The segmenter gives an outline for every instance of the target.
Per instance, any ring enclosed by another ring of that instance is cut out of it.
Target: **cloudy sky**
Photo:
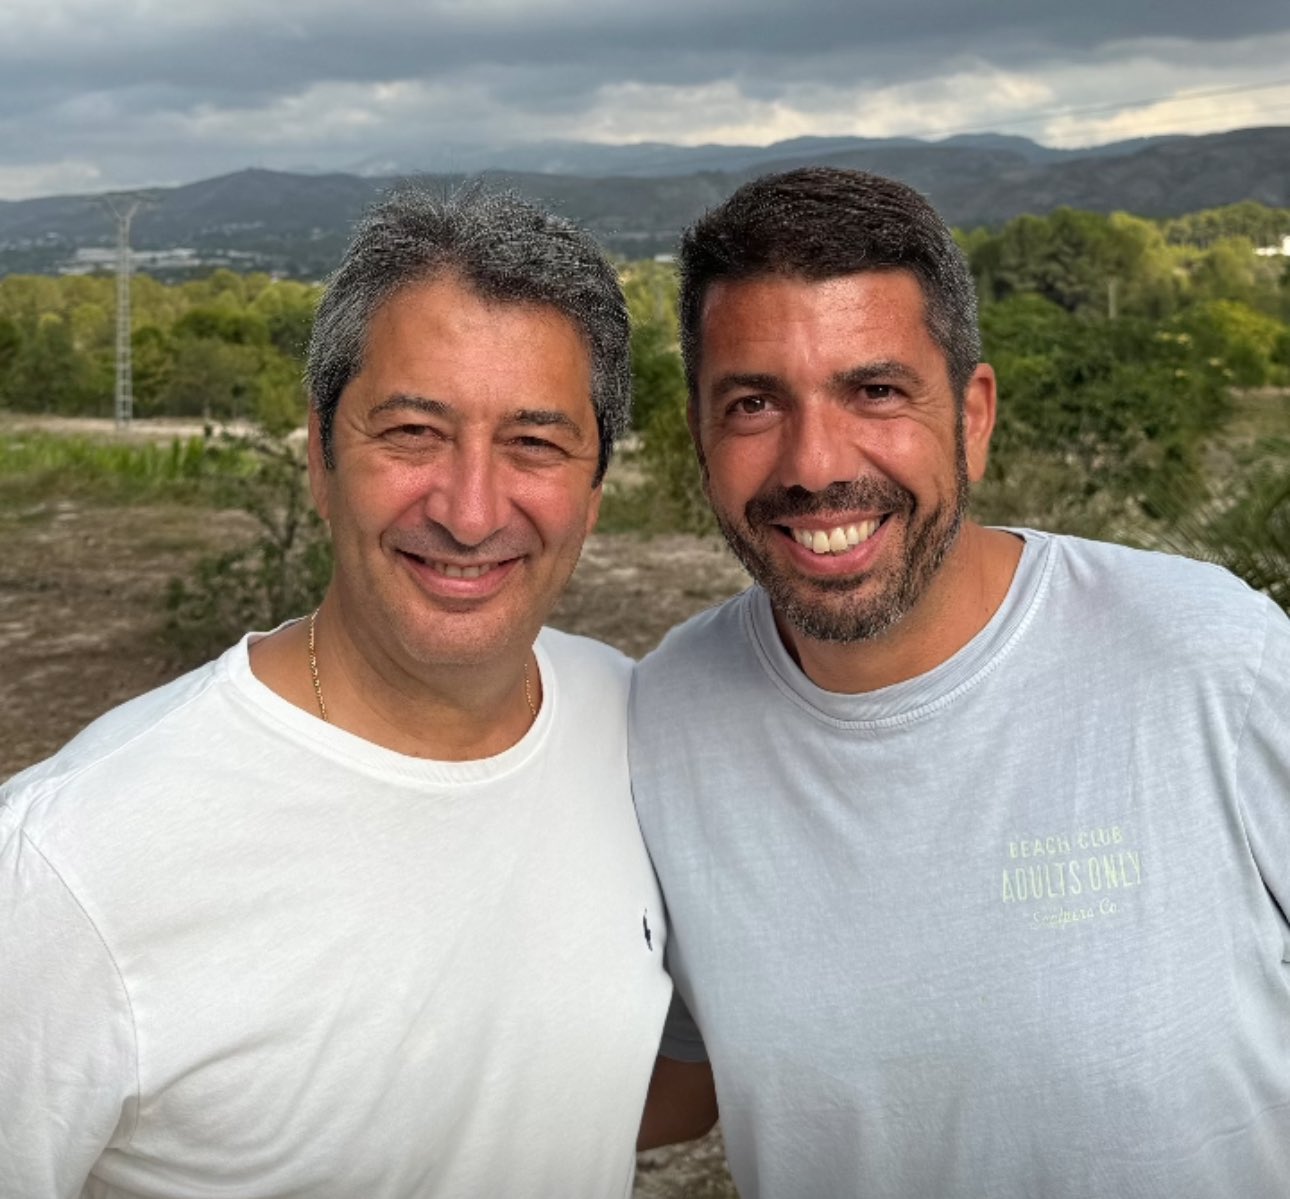
[[[184,182],[251,166],[285,169],[451,169],[462,148],[544,140],[764,143],[804,134],[939,137],[961,132],[1012,131],[1054,146],[1088,145],[1158,132],[1202,132],[1290,122],[1290,2],[1281,0],[784,0],[296,0],[0,0],[0,199]]]

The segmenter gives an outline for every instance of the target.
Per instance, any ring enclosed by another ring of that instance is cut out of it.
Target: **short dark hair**
[[[820,281],[858,272],[907,270],[916,277],[923,295],[928,330],[945,357],[955,397],[962,397],[981,355],[975,288],[966,263],[948,227],[924,197],[904,184],[871,173],[827,167],[808,167],[758,178],[737,189],[724,203],[709,211],[684,233],[680,253],[680,321],[682,350],[692,402],[696,395],[702,309],[708,289],[714,282],[777,275]]]
[[[335,412],[345,387],[361,370],[371,321],[378,309],[402,287],[443,277],[456,278],[486,301],[552,307],[571,321],[587,345],[591,368],[591,398],[599,432],[597,483],[603,478],[615,442],[629,426],[631,397],[630,332],[626,305],[615,269],[592,237],[572,224],[515,195],[472,185],[442,197],[412,187],[394,192],[366,213],[320,301],[307,354],[305,381],[319,421],[324,463],[333,467],[332,434]]]

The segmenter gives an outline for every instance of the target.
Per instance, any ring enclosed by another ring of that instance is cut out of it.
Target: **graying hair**
[[[859,171],[825,167],[808,167],[758,178],[740,187],[721,205],[709,211],[684,233],[680,254],[680,327],[687,382],[694,402],[701,347],[701,320],[704,297],[713,282],[780,275],[816,282],[864,271],[910,270],[922,289],[927,329],[946,359],[951,387],[960,403],[981,355],[976,292],[969,269],[948,227],[924,197],[903,183]]]
[[[576,226],[509,192],[490,192],[475,184],[443,197],[412,187],[392,193],[365,214],[336,271],[330,276],[318,307],[307,354],[305,381],[318,416],[324,463],[333,468],[333,421],[343,390],[361,370],[370,324],[378,309],[402,287],[443,277],[459,279],[482,299],[492,302],[552,307],[571,321],[585,342],[590,357],[592,402],[599,432],[597,483],[602,479],[616,440],[628,428],[631,399],[630,336],[627,308],[616,272],[594,239]]]

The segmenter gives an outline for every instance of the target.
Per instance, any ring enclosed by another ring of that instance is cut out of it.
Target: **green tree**
[[[248,309],[238,309],[220,305],[202,305],[191,308],[173,323],[172,332],[176,338],[212,339],[239,346],[264,346],[269,344],[269,329],[266,321],[259,313]]]
[[[1287,329],[1281,322],[1236,301],[1221,299],[1193,305],[1173,319],[1171,328],[1189,338],[1197,353],[1238,387],[1258,387],[1285,375],[1279,362]]]
[[[650,512],[637,515],[637,525],[708,533],[714,527],[702,487],[701,478],[687,423],[688,395],[678,341],[678,286],[676,272],[670,265],[654,262],[633,263],[624,273],[623,284],[632,321],[632,363],[634,398],[634,426],[639,432],[639,461],[648,483],[631,498],[638,508],[649,506]]]
[[[685,379],[678,344],[677,281],[673,269],[656,262],[635,263],[624,272],[623,283],[632,325],[633,425],[638,430],[645,429],[656,410],[685,401]]]
[[[702,485],[702,478],[687,421],[685,396],[681,395],[655,407],[642,430],[640,458],[650,485],[650,496],[641,498],[654,506],[654,523],[658,526],[696,533],[712,532],[715,526]]]
[[[252,411],[255,422],[271,436],[284,436],[304,423],[307,415],[307,403],[298,362],[274,351],[262,355],[262,366],[257,376],[252,397]]]
[[[259,374],[264,362],[259,347],[231,343],[212,337],[182,337],[175,340],[172,365],[159,399],[160,410],[172,415],[200,416],[205,420],[235,420],[248,418],[254,414]]]
[[[253,277],[241,275],[225,268],[218,268],[204,278],[185,283],[182,288],[189,306],[203,306],[223,303],[234,308],[244,307],[248,300],[248,290],[254,290]]]
[[[319,288],[291,281],[279,281],[261,290],[252,302],[251,309],[265,321],[269,343],[281,354],[296,361],[303,361],[312,327],[314,314],[319,296]]]
[[[976,232],[965,240],[970,266],[981,287],[989,287],[989,300],[1033,293],[1071,312],[1108,315],[1132,314],[1158,316],[1171,310],[1177,301],[1178,286],[1173,255],[1157,229],[1149,223],[1121,213],[1109,217],[1062,207],[1046,217],[1023,216],[1010,221],[996,237]]]
[[[1128,509],[1158,516],[1203,496],[1202,452],[1205,441],[1228,414],[1226,380],[1220,364],[1209,363],[1185,333],[1172,332],[1135,317],[1110,321],[1076,316],[1037,296],[1018,296],[989,307],[982,318],[987,360],[994,364],[1000,381],[1000,415],[992,450],[989,475],[977,501],[991,519],[1016,520],[1029,507],[1045,525],[1064,527],[1050,517],[1055,511],[1070,531],[1105,533],[1109,522]]]
[[[148,324],[142,325],[136,324],[131,336],[134,408],[137,415],[145,418],[163,414],[163,401],[168,392],[174,368],[174,346],[169,334],[155,325]]]
[[[16,411],[56,413],[75,415],[105,415],[110,409],[112,390],[111,375],[102,362],[76,349],[68,323],[60,316],[47,312],[36,321],[34,327],[23,339],[3,379],[0,401]]]
[[[22,345],[22,336],[18,324],[10,317],[0,317],[0,397],[4,394],[6,377],[17,359]]]
[[[1290,232],[1290,209],[1267,207],[1252,200],[1168,219],[1162,223],[1162,232],[1170,243],[1204,248],[1224,239],[1243,238],[1254,245],[1265,246],[1277,244]]]

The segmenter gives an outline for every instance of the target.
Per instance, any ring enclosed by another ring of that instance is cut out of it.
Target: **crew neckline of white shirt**
[[[261,718],[268,716],[275,727],[319,753],[351,767],[413,782],[465,785],[496,781],[523,767],[545,743],[558,712],[560,700],[557,674],[540,635],[533,645],[543,701],[531,726],[515,744],[495,755],[461,762],[411,756],[379,745],[304,711],[280,696],[256,677],[250,667],[249,646],[268,633],[250,631],[215,662],[215,669],[230,685],[237,696]]]

